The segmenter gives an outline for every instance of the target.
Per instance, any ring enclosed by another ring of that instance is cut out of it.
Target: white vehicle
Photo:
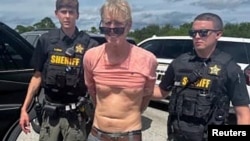
[[[142,41],[137,45],[153,53],[157,58],[158,64],[159,62],[157,69],[157,80],[156,84],[158,85],[160,82],[163,75],[171,61],[181,54],[187,52],[192,51],[193,49],[193,45],[192,38],[188,36],[154,36],[146,39]],[[250,39],[243,38],[227,37],[221,37],[217,45],[217,48],[230,54],[231,54],[238,63],[242,69],[243,70],[247,67],[250,61]],[[250,95],[250,86],[247,86],[247,88]],[[231,107],[230,113],[234,112]],[[168,102],[168,100],[163,100],[163,102]]]

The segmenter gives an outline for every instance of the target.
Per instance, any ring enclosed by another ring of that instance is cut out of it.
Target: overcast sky
[[[191,22],[194,17],[199,14],[203,12],[213,12],[221,16],[225,24],[226,23],[231,23],[250,22],[250,0],[128,0],[130,4],[132,9],[132,13],[133,21],[132,29],[139,29],[146,26],[150,24],[154,24],[163,25],[168,24],[177,25],[177,26],[186,22]],[[54,15],[55,5],[55,0],[1,0],[0,9],[0,21],[5,23],[14,28],[18,25],[32,25],[45,17],[50,17],[56,24],[59,28],[58,22]],[[79,0],[80,4],[80,17],[77,23],[79,28],[84,30],[88,30],[92,27],[98,27],[100,19],[100,15],[99,11],[100,7],[104,0]]]

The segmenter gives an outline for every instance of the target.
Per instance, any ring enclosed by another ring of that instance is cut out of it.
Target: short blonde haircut
[[[132,22],[131,9],[127,1],[125,0],[106,0],[106,1],[102,6],[100,10],[101,18],[102,19],[104,19],[106,14],[110,15],[112,18],[125,20],[125,21],[130,23],[131,24]]]

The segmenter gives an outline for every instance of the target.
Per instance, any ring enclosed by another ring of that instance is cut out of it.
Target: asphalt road
[[[143,141],[166,141],[166,137],[167,132],[166,128],[167,118],[168,113],[163,110],[157,109],[160,108],[165,109],[161,107],[155,108],[153,107],[161,106],[163,105],[156,105],[154,104],[151,108],[151,106],[147,108],[142,117],[143,126],[142,130]],[[38,141],[38,134],[37,134],[33,131],[32,130],[31,134],[26,135],[23,133],[22,132],[17,140],[18,141]]]
[[[143,125],[143,141],[166,141],[167,137],[167,126],[166,128],[167,122],[167,117],[168,113],[164,111],[155,108],[149,107],[148,107],[146,111],[143,114],[143,119],[142,117]]]

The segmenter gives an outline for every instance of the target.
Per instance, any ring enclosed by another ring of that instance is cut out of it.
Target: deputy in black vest
[[[165,98],[171,90],[169,109],[168,126],[168,140],[175,141],[202,141],[207,140],[207,131],[208,125],[223,125],[228,115],[230,99],[235,109],[237,120],[237,124],[250,124],[250,112],[248,104],[250,104],[249,98],[244,76],[240,67],[236,63],[230,55],[223,52],[216,48],[218,39],[222,36],[223,28],[223,24],[221,19],[218,15],[211,13],[204,13],[197,16],[194,20],[192,27],[188,34],[193,38],[194,51],[181,55],[170,64],[163,77],[159,86],[155,88],[154,96],[153,99]]]
[[[82,65],[83,56],[86,50],[90,48],[98,45],[98,43],[90,38],[88,34],[78,30],[75,24],[79,16],[79,5],[77,0],[57,0],[55,13],[61,25],[61,28],[52,30],[47,33],[42,35],[38,41],[33,57],[35,72],[30,82],[26,98],[21,110],[20,123],[22,130],[26,133],[30,133],[29,117],[27,110],[33,97],[42,85],[44,89],[45,97],[41,115],[43,115],[41,120],[40,141],[56,141],[60,140],[69,141],[85,141],[87,137],[85,123],[86,125],[85,105],[84,100],[86,93],[86,88],[84,84]]]

